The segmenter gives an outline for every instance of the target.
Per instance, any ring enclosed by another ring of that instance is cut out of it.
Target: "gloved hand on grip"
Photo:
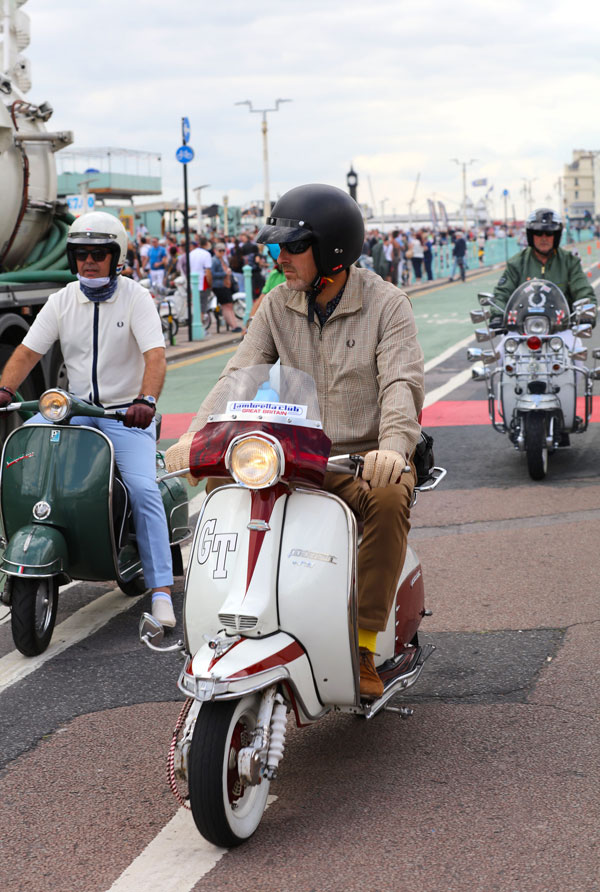
[[[365,454],[362,474],[362,478],[369,483],[371,488],[382,487],[399,482],[401,476],[407,465],[407,459],[402,455],[392,450],[375,450]]]
[[[149,427],[156,413],[156,407],[150,405],[144,401],[138,400],[134,400],[132,405],[128,408],[123,422],[124,426],[130,428],[135,427],[145,429]]]
[[[1,386],[0,389],[0,408],[5,408],[10,404],[15,401],[16,394],[12,389],[5,386]]]
[[[195,432],[191,431],[182,435],[177,443],[168,448],[165,454],[165,462],[168,474],[170,473],[190,467],[190,451]],[[199,483],[199,478],[187,473],[186,478],[190,485],[195,486]]]

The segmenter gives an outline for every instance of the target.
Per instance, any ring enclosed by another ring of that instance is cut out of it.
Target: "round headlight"
[[[524,323],[524,329],[526,334],[531,335],[543,335],[549,333],[550,325],[549,319],[545,316],[526,316]]]
[[[549,342],[550,346],[553,351],[558,352],[562,349],[563,345],[563,340],[559,337],[552,337]]]
[[[254,489],[264,488],[272,485],[280,478],[285,465],[283,453],[277,441],[264,438],[263,436],[249,435],[233,441],[230,446],[225,461],[227,469],[235,480],[243,486]]]
[[[68,395],[60,390],[48,390],[40,396],[39,405],[39,411],[46,420],[52,422],[61,422],[67,415],[71,406],[71,401]]]
[[[504,343],[504,349],[506,353],[511,354],[515,353],[517,349],[519,343],[516,339],[512,338],[507,338]]]

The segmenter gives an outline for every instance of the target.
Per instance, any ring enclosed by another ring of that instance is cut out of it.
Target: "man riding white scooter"
[[[415,473],[411,459],[420,434],[418,416],[423,404],[423,357],[410,302],[403,292],[374,273],[354,266],[364,243],[364,222],[358,205],[346,192],[328,185],[312,184],[293,188],[278,200],[258,237],[282,267],[286,280],[265,296],[245,338],[225,368],[217,385],[204,401],[187,434],[166,452],[168,471],[187,469],[194,432],[203,428],[227,376],[237,369],[280,360],[282,365],[302,370],[315,378],[324,430],[333,443],[331,454],[362,453],[365,457],[363,480],[328,473],[324,487],[342,498],[365,523],[358,559],[358,609],[361,698],[369,700],[381,696],[384,687],[374,665],[377,632],[384,630],[405,557]]]

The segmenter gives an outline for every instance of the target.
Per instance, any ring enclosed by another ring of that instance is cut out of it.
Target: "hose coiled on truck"
[[[54,282],[62,285],[74,281],[76,277],[70,272],[66,255],[66,247],[68,230],[75,217],[68,213],[56,214],[46,237],[34,248],[21,268],[0,274],[0,283],[11,284],[18,284],[42,282]]]

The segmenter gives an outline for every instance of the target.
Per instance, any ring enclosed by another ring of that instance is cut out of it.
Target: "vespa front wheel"
[[[58,581],[55,577],[45,578],[22,578],[12,577],[10,582],[11,590],[11,626],[13,639],[17,649],[25,656],[35,656],[44,652],[50,643],[56,619],[58,600]]]
[[[269,782],[264,778],[256,785],[243,785],[238,772],[238,754],[241,748],[250,745],[261,700],[260,694],[250,694],[238,700],[203,703],[197,717],[189,754],[189,793],[191,809],[197,828],[205,839],[220,847],[237,846],[250,837],[258,827],[264,811],[269,791]]]
[[[541,414],[533,413],[528,415],[526,421],[525,442],[528,470],[532,479],[536,480],[540,480],[544,478],[547,472],[548,460],[548,448],[546,438],[546,430],[545,417]]]

